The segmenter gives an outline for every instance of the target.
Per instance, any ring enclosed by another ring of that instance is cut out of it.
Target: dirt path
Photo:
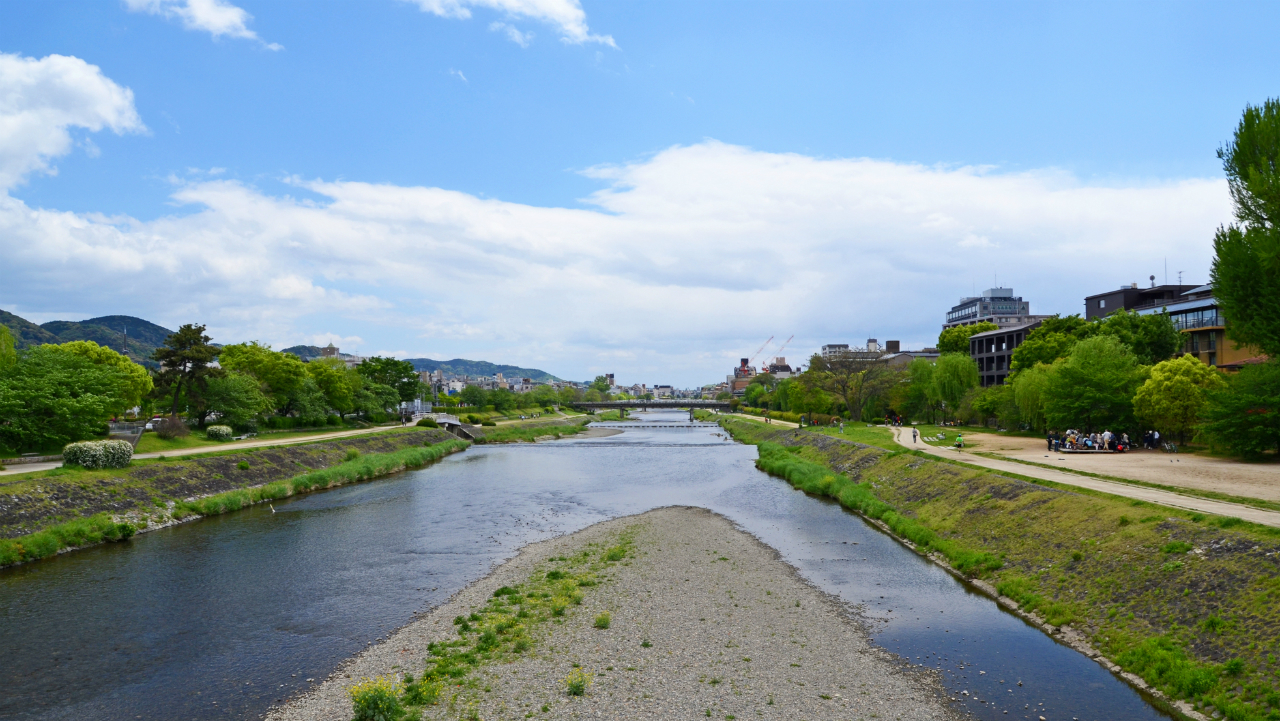
[[[423,718],[542,719],[691,719],[701,717],[778,720],[866,718],[943,721],[962,717],[946,699],[934,671],[906,665],[902,659],[872,645],[849,608],[804,582],[775,552],[721,517],[700,508],[667,508],[599,524],[572,535],[530,546],[493,573],[350,661],[308,693],[267,714],[270,721],[348,721],[352,706],[344,690],[360,678],[420,671],[429,642],[459,638],[451,619],[482,606],[499,586],[521,584],[552,560],[580,552],[599,553],[625,531],[634,534],[633,552],[559,622],[536,626],[534,645],[524,655],[481,666],[469,676],[477,681],[449,688],[450,702],[426,707]],[[584,696],[568,696],[563,680],[578,665],[593,681]],[[607,629],[593,627],[593,619],[604,611],[612,616]]]
[[[1170,486],[1174,486],[1280,502],[1280,463],[1246,463],[1194,454],[1168,454],[1161,451],[1134,451],[1129,453],[1092,455],[1055,453],[1048,451],[1046,441],[1037,438],[1011,437],[964,431],[969,450],[995,453],[1008,458],[1048,464],[1070,469]]]
[[[910,427],[894,428],[895,439],[900,445],[944,458],[951,459],[1005,473],[1011,473],[1104,492],[1115,495],[1203,513],[1239,518],[1252,522],[1280,528],[1280,512],[1258,509],[1243,505],[1179,494],[1174,492],[1094,478],[1065,471],[1032,466],[1007,460],[997,460],[950,448],[932,447],[919,440],[913,441]],[[965,433],[965,438],[969,439],[971,434]],[[1167,479],[1159,482],[1169,484]]]

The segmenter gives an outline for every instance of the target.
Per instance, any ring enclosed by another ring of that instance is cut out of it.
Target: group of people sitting
[[[1126,432],[1118,435],[1106,430],[1101,433],[1086,433],[1076,430],[1069,429],[1063,434],[1059,435],[1055,430],[1047,436],[1048,449],[1052,451],[1102,451],[1125,452],[1131,447],[1130,441]]]

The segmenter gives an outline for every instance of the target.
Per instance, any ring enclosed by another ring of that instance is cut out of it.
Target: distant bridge
[[[673,400],[626,400],[602,402],[579,402],[571,405],[581,409],[610,410],[641,410],[668,409],[708,410],[729,411],[731,407],[729,401],[701,400]]]

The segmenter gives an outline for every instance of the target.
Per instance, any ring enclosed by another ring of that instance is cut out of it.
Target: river
[[[619,436],[532,444],[477,446],[419,471],[291,499],[182,525],[0,572],[0,719],[256,719],[272,704],[324,678],[337,664],[482,576],[525,545],[611,518],[669,505],[703,506],[725,515],[775,549],[814,584],[864,608],[875,641],[915,663],[941,669],[949,691],[980,719],[1170,719],[1092,660],[1053,640],[837,505],[807,496],[754,468],[755,448],[730,442],[718,428],[675,427],[687,414],[651,412]]]

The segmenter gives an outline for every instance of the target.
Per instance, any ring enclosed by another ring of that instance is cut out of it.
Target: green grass
[[[106,512],[78,519],[52,526],[36,533],[13,539],[0,539],[0,567],[47,557],[55,554],[62,549],[91,545],[104,542],[125,540],[133,535],[137,530],[132,524],[115,522]]]
[[[304,491],[341,485],[424,465],[468,445],[464,440],[449,440],[429,446],[415,446],[385,453],[368,454],[338,465],[256,487],[232,490],[192,501],[177,501],[171,512],[176,519],[194,514],[215,515],[240,509],[256,503],[282,498]],[[51,525],[36,532],[8,539],[0,539],[0,566],[40,559],[65,549],[127,538],[137,530],[132,524],[115,522],[107,512]],[[133,479],[129,476],[130,469],[87,471],[82,469],[60,468],[34,474],[34,478],[23,477],[21,484],[4,486],[6,493],[30,492],[35,488],[50,485],[50,479],[85,488],[99,487],[107,480],[120,482],[114,489],[122,498],[127,490],[147,489],[146,482]],[[147,465],[135,460],[135,465]],[[155,465],[164,461],[152,460]],[[157,500],[155,506],[164,506]]]
[[[987,577],[1001,594],[1053,625],[1070,624],[1107,656],[1171,696],[1214,707],[1229,719],[1280,719],[1280,682],[1280,664],[1273,649],[1280,648],[1280,582],[1273,559],[1280,553],[1280,530],[1002,473],[909,451],[859,451],[818,443],[809,435],[737,420],[722,423],[736,437],[759,446],[760,467],[809,492],[828,496],[883,522],[898,535],[922,549],[937,551],[966,573]],[[829,463],[850,470],[845,474],[834,473]]]
[[[874,426],[868,427],[864,422],[854,424],[846,424],[844,434],[841,433],[839,427],[821,426],[812,426],[804,428],[804,432],[817,433],[890,450],[896,450],[902,448],[893,438],[892,429],[884,426]]]
[[[271,483],[255,488],[234,490],[191,501],[181,501],[176,504],[173,515],[180,518],[193,514],[208,516],[231,512],[254,504],[286,497],[299,493],[363,481],[408,469],[419,468],[450,453],[465,449],[470,444],[461,440],[454,440],[423,447],[412,447],[388,453],[361,455],[332,467],[303,474],[291,479]]]
[[[487,665],[514,661],[531,651],[537,642],[536,627],[563,617],[584,600],[582,589],[599,585],[598,575],[618,562],[609,555],[614,548],[622,548],[624,557],[633,544],[632,529],[618,535],[616,545],[602,550],[596,543],[588,544],[575,554],[550,559],[522,584],[498,588],[487,603],[466,617],[459,616],[453,620],[458,636],[455,640],[432,642],[420,676],[407,675],[403,687],[403,702],[412,711],[439,699],[439,689],[445,686],[458,690],[460,696],[472,695],[477,684],[468,683],[479,669]],[[581,673],[573,678],[581,683],[580,692],[585,692],[590,678],[580,669],[574,668]],[[601,614],[594,623],[597,628],[608,628],[607,614]],[[478,697],[458,698],[458,702],[474,702]]]
[[[538,419],[530,424],[517,424],[500,426],[492,430],[486,430],[483,435],[476,439],[477,444],[516,442],[528,442],[543,436],[553,436],[557,438],[570,435],[575,435],[585,430],[585,420],[577,423],[538,423],[543,419]]]

